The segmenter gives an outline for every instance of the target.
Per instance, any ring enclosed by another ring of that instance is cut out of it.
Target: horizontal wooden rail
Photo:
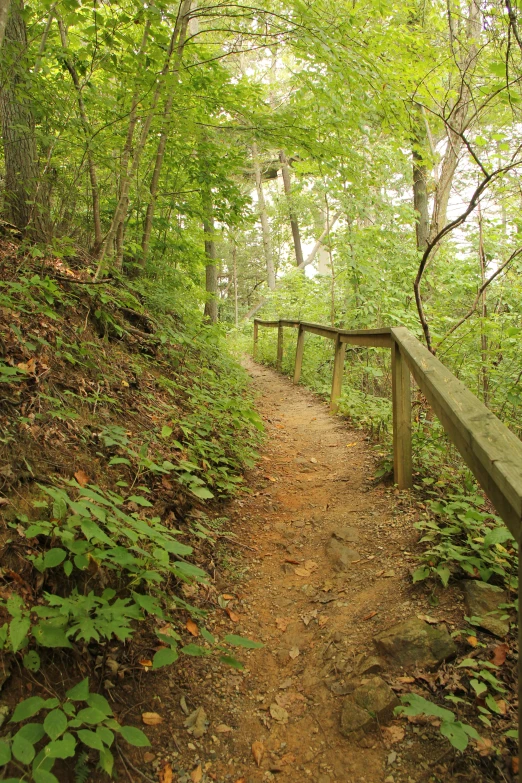
[[[363,330],[344,330],[319,324],[291,320],[263,321],[254,319],[254,359],[257,353],[258,326],[278,327],[277,367],[281,371],[283,355],[283,327],[298,328],[298,333],[294,369],[294,384],[299,383],[303,361],[305,332],[334,340],[334,360],[330,409],[335,412],[341,394],[346,343],[365,347],[385,347],[391,349],[392,363],[393,450],[394,454],[394,479],[401,490],[412,487],[411,413],[410,373],[440,420],[447,434],[457,448],[517,542],[520,553],[522,544],[522,442],[460,381],[404,327]],[[519,650],[522,651],[522,557],[519,557],[519,615],[518,630]],[[522,728],[522,658],[519,658],[519,734]],[[518,781],[522,783],[522,763],[519,768]]]

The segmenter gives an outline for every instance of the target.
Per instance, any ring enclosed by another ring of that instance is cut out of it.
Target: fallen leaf
[[[479,738],[481,739],[475,741],[475,747],[481,756],[489,756],[493,749],[493,745],[492,740],[484,737]]]
[[[141,659],[138,661],[140,665],[145,667],[147,668],[152,667],[152,660],[148,659]]]
[[[279,684],[279,689],[284,689],[288,688],[292,686],[293,682],[291,678],[288,678]]]
[[[436,618],[430,616],[425,614],[418,614],[417,618],[426,622],[429,624],[439,624],[441,621]]]
[[[225,610],[229,617],[232,622],[239,622],[240,618],[240,616],[232,610],[228,608],[225,609],[227,610]]]
[[[281,757],[280,764],[283,766],[289,765],[295,763],[296,759],[295,755],[291,753],[287,753]]]
[[[299,648],[295,647],[289,651],[289,654],[290,658],[295,659],[300,655],[300,651]]]
[[[300,561],[292,558],[285,558],[284,562],[296,565],[300,565]]]
[[[165,489],[170,490],[174,487],[173,486],[171,482],[165,477],[162,477],[162,485]]]
[[[468,644],[472,647],[476,647],[478,643],[478,641],[476,637],[474,636],[468,636],[466,640]]]
[[[311,572],[315,571],[318,567],[318,565],[315,561],[311,560],[307,560],[306,562],[305,560],[304,566],[307,570]]]
[[[90,483],[90,480],[86,473],[82,470],[80,469],[74,473],[74,476],[81,487],[85,487],[86,485]]]
[[[286,723],[288,720],[288,714],[287,710],[282,707],[275,702],[270,705],[269,711],[270,709],[270,714],[273,719],[281,723]]]
[[[194,621],[190,619],[189,619],[186,624],[186,628],[192,636],[196,637],[199,636],[199,631],[198,627]]]
[[[346,444],[346,447],[349,448],[353,447],[357,445],[357,442],[354,442]]]
[[[234,730],[232,728],[225,724],[220,724],[215,729],[216,733],[226,733],[231,732]]]
[[[495,701],[499,710],[500,714],[505,715],[506,715],[508,710],[508,706],[505,700],[501,699]]]
[[[8,498],[0,497],[0,506],[9,504],[9,501],[6,499]]]
[[[318,621],[319,628],[323,628],[327,623],[329,621],[329,617],[325,615],[320,615]]]
[[[173,779],[173,772],[172,767],[168,762],[162,769],[159,773],[159,779],[160,783],[172,783]]]
[[[311,572],[305,568],[301,567],[297,567],[299,568],[294,569],[294,573],[299,576],[306,577],[310,576]]]
[[[519,771],[519,757],[512,757],[511,762],[511,763],[513,774],[517,775]]]
[[[369,613],[369,614],[362,618],[364,622],[372,618],[378,614],[378,612],[377,611],[373,611]]]
[[[222,597],[223,599],[228,600],[232,600],[236,597],[234,595],[228,594],[223,594]]]
[[[404,738],[405,734],[405,730],[400,726],[396,725],[392,725],[385,728],[384,726],[382,730],[386,738],[391,745],[397,742],[401,742]]]
[[[283,632],[285,632],[290,622],[290,618],[276,618],[276,624],[277,628]]]
[[[191,773],[190,776],[192,783],[198,783],[202,780],[203,774],[202,767],[200,763]]]
[[[259,767],[264,756],[265,750],[263,743],[259,741],[255,741],[251,746],[252,752],[253,757],[258,767]]]
[[[402,676],[397,678],[398,681],[405,684],[411,684],[415,682],[415,678],[410,676]]]
[[[185,721],[184,724],[189,734],[198,739],[202,737],[207,730],[207,716],[203,707],[199,707],[193,711]]]
[[[157,713],[153,712],[144,712],[141,717],[144,724],[151,726],[159,725],[163,722],[163,718]]]
[[[235,783],[246,783],[246,778],[244,777],[241,778],[235,781]]]
[[[494,648],[493,653],[493,657],[490,661],[497,666],[501,666],[505,663],[507,655],[509,651],[509,646],[505,643],[501,643]]]
[[[153,761],[156,757],[156,754],[151,752],[145,752],[143,758],[145,763],[149,763]]]

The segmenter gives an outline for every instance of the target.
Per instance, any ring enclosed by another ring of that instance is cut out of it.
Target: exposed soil
[[[424,591],[412,586],[410,574],[417,534],[413,526],[415,512],[404,493],[372,483],[374,457],[363,433],[332,415],[317,397],[270,370],[246,361],[260,396],[258,405],[269,434],[259,465],[246,478],[251,491],[230,503],[228,528],[237,533],[242,558],[215,572],[217,589],[230,601],[212,630],[215,634],[234,633],[264,642],[264,648],[239,655],[248,668],[240,673],[209,659],[192,659],[174,670],[170,684],[158,678],[157,700],[141,706],[142,710],[152,709],[168,718],[162,725],[148,730],[156,757],[147,756],[151,777],[169,783],[171,764],[175,781],[253,783],[270,780],[323,783],[416,783],[439,780],[483,781],[492,779],[471,764],[462,775],[456,755],[433,727],[400,719],[361,736],[346,738],[339,731],[345,681],[362,653],[374,653],[372,636],[401,619],[436,613],[454,630],[463,617],[455,592],[434,611]],[[348,528],[358,556],[346,571],[337,571],[325,548],[332,534]],[[191,738],[183,724],[186,719],[179,702],[183,697],[190,712],[203,706],[210,725],[200,739]],[[383,675],[399,695],[413,680],[398,670]],[[252,743],[263,754],[257,765],[252,749]],[[232,583],[235,568],[242,572]]]

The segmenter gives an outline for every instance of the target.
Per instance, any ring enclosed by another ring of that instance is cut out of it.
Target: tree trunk
[[[264,252],[267,274],[267,283],[270,290],[274,290],[276,285],[275,278],[275,274],[269,224],[262,185],[262,176],[258,153],[257,144],[254,140],[252,143],[252,155],[258,201],[258,206],[262,229],[263,248]]]
[[[68,46],[66,32],[63,22],[58,16],[58,23],[62,47],[66,53],[64,61],[73,82],[77,95],[78,108],[86,145],[86,156],[90,180],[93,216],[94,234],[94,239],[93,254],[97,255],[103,243],[100,210],[99,188],[98,184],[96,167],[95,165],[91,147],[91,132],[82,93],[82,87],[76,69],[72,60],[67,54],[67,50]]]
[[[426,130],[420,107],[415,106],[416,114],[412,149],[413,167],[413,193],[414,209],[417,213],[416,230],[417,249],[423,252],[428,243],[429,231],[429,215],[427,185],[428,171],[424,158],[423,152],[426,148]]]
[[[160,136],[156,153],[155,163],[150,186],[150,197],[147,208],[142,239],[142,264],[146,260],[148,253],[160,176],[164,158],[174,97],[173,87],[170,86],[169,94],[166,101],[163,116],[163,126]],[[183,0],[180,12],[181,23],[175,64],[173,70],[174,74],[178,72],[181,62],[185,43],[191,5],[191,0]]]
[[[281,169],[285,193],[288,201],[290,223],[292,232],[294,248],[296,260],[296,264],[298,268],[302,265],[304,260],[300,235],[298,220],[292,203],[291,194],[291,184],[290,173],[287,159],[285,153],[281,149],[279,156],[281,163]]]
[[[9,15],[10,5],[10,0],[0,0],[0,50],[3,43],[4,37]]]
[[[208,298],[205,304],[204,313],[205,319],[212,323],[217,323],[218,319],[218,277],[216,260],[217,260],[216,250],[214,238],[214,222],[212,214],[212,207],[208,203],[206,212],[206,216],[203,222],[203,226],[205,237],[205,251],[208,261],[206,268],[206,290]]]
[[[7,218],[15,225],[33,239],[44,240],[48,238],[49,230],[49,207],[47,190],[40,180],[34,121],[31,104],[31,88],[27,80],[27,65],[25,61],[27,46],[26,26],[22,15],[23,7],[22,0],[13,0],[5,30],[4,44],[2,59],[8,70],[6,81],[0,95],[0,105],[5,165],[5,203]]]

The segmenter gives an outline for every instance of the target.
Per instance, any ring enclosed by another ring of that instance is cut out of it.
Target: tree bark
[[[205,238],[205,251],[208,261],[205,272],[206,282],[207,301],[205,302],[204,315],[205,319],[212,323],[217,323],[218,319],[218,286],[217,257],[214,236],[214,224],[211,201],[207,198],[205,206],[205,216],[203,222],[203,227]]]
[[[258,207],[262,229],[263,248],[265,259],[267,274],[267,283],[270,290],[274,290],[276,286],[275,275],[269,224],[268,219],[262,184],[262,176],[258,153],[257,143],[253,140],[252,145],[252,154],[258,203]]]
[[[300,232],[297,216],[292,203],[291,184],[290,174],[287,157],[282,149],[279,154],[281,164],[281,168],[284,187],[285,192],[288,203],[289,212],[289,216],[292,233],[296,262],[298,268],[302,265],[304,260],[301,241]]]
[[[428,244],[429,230],[430,225],[429,214],[427,184],[428,172],[423,152],[426,148],[426,130],[420,107],[415,106],[414,131],[412,148],[413,170],[413,193],[414,209],[417,213],[416,226],[416,241],[418,250],[423,251]]]
[[[100,210],[100,203],[99,190],[96,167],[92,153],[91,144],[91,137],[92,135],[82,94],[82,88],[76,68],[71,58],[67,53],[67,37],[65,27],[61,18],[57,17],[62,47],[65,53],[64,62],[73,82],[77,95],[78,106],[82,128],[84,134],[86,146],[86,155],[90,181],[93,216],[94,238],[93,254],[97,255],[103,243]]]
[[[5,32],[9,16],[10,4],[10,0],[0,0],[0,50],[4,40]]]
[[[174,98],[174,92],[171,86],[165,105],[163,116],[163,125],[157,148],[154,167],[150,185],[150,198],[147,206],[142,239],[142,263],[145,263],[148,253],[160,176],[165,154],[166,145],[169,131],[169,126]],[[178,73],[183,54],[192,0],[183,0],[180,12],[181,23],[175,64],[173,70],[173,74]]]
[[[39,167],[35,131],[35,125],[31,102],[31,87],[27,79],[28,70],[26,61],[27,45],[27,36],[25,22],[22,15],[23,7],[22,0],[13,0],[5,29],[4,44],[2,59],[4,63],[8,62],[8,72],[6,81],[0,94],[0,104],[5,166],[5,205],[7,218],[21,230],[33,239],[45,241],[49,234],[49,212],[48,193],[39,177]]]

